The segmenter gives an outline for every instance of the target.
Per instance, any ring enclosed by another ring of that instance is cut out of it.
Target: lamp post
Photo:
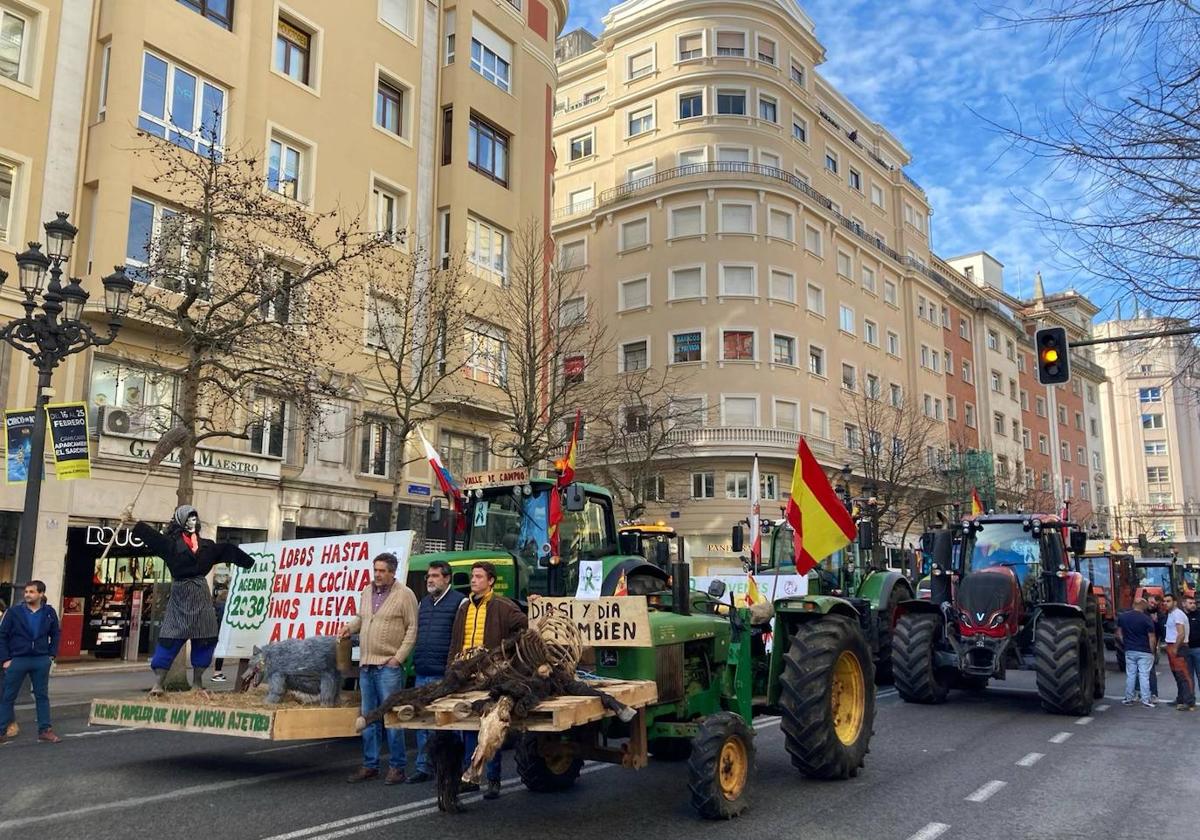
[[[78,229],[68,221],[68,213],[58,211],[56,219],[45,223],[46,252],[40,242],[30,242],[28,249],[17,256],[19,287],[24,296],[25,316],[0,327],[0,338],[28,356],[38,372],[38,386],[31,440],[32,456],[28,464],[25,502],[20,524],[14,584],[19,585],[32,577],[43,473],[46,429],[46,407],[50,396],[53,370],[67,357],[91,347],[113,343],[127,310],[134,284],[121,265],[102,280],[108,321],[108,336],[98,335],[82,318],[89,293],[81,287],[79,278],[70,278],[66,284],[62,283],[64,265],[69,261]],[[0,286],[7,280],[7,273],[0,270]]]

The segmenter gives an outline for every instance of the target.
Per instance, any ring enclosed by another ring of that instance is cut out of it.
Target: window
[[[1169,482],[1169,468],[1165,466],[1154,466],[1146,468],[1147,478],[1147,482],[1151,484],[1160,484]]]
[[[746,52],[746,35],[742,32],[718,31],[716,37],[717,56],[744,57]]]
[[[253,419],[248,430],[250,450],[255,453],[283,458],[286,446],[286,427],[288,419],[288,405],[286,401],[273,396],[260,395],[254,401],[252,413]]]
[[[444,460],[445,465],[452,475],[460,476],[483,471],[488,468],[488,439],[447,431],[442,431],[439,440],[439,451]]]
[[[1003,391],[1003,386],[1001,374],[997,371],[993,370],[990,373],[990,387],[993,392],[1002,393]]]
[[[695,167],[701,171],[707,162],[707,149],[703,147],[696,149],[692,149],[680,151],[677,158],[679,167]]]
[[[472,18],[471,69],[505,92],[510,90],[511,82],[512,46],[509,42],[477,18]]]
[[[993,330],[987,330],[987,346],[989,350],[999,351],[999,337],[997,332]]]
[[[720,294],[724,296],[742,296],[751,297],[757,295],[756,282],[756,267],[752,265],[721,265],[720,270]]]
[[[627,77],[631,81],[650,74],[655,70],[655,55],[653,49],[648,49],[632,55],[628,58]]]
[[[728,203],[722,202],[720,206],[720,233],[727,234],[755,234],[755,216],[753,204]]]
[[[739,164],[749,163],[751,159],[750,153],[750,149],[746,147],[722,146],[718,146],[716,150],[717,152],[717,161],[721,162]]]
[[[778,493],[778,475],[773,473],[762,473],[760,476],[760,498],[767,500],[776,500],[779,498]]]
[[[857,370],[855,366],[847,363],[842,363],[842,369],[841,382],[844,389],[851,391],[857,390]]]
[[[864,265],[861,269],[861,279],[863,290],[873,294],[876,292],[876,275],[874,270]]]
[[[576,212],[582,212],[591,208],[594,203],[594,188],[590,186],[571,191],[568,195],[568,205],[567,212],[571,213]]]
[[[1074,420],[1075,428],[1080,431],[1083,431],[1084,427],[1084,418],[1082,412],[1074,412]]]
[[[577,269],[587,265],[587,243],[586,238],[574,241],[561,243],[559,250],[559,263],[566,269]]]
[[[968,322],[963,318],[959,318],[959,332],[960,338],[969,339],[969,329]]]
[[[703,103],[703,96],[702,92],[696,91],[681,93],[679,96],[679,119],[681,120],[694,118],[703,116],[704,112]]]
[[[620,297],[620,311],[643,308],[649,305],[649,297],[648,278],[642,277],[621,282],[619,289]]]
[[[288,198],[299,201],[305,201],[308,185],[305,181],[305,164],[306,150],[290,140],[279,137],[271,137],[268,148],[267,188],[271,191]]]
[[[995,412],[993,418],[994,421],[993,426],[993,430],[996,434],[1003,435],[1005,432],[1005,418],[1003,414],[999,412]]]
[[[807,296],[806,298],[808,311],[824,316],[825,312],[824,292],[819,286],[809,283],[807,286]]]
[[[794,241],[794,218],[792,214],[783,210],[771,208],[768,213],[768,236],[789,241]]]
[[[1059,424],[1064,426],[1067,425],[1067,412],[1065,406],[1060,405],[1057,412],[1058,414],[1058,420]]]
[[[881,382],[877,374],[868,374],[866,378],[866,395],[872,399],[878,400],[881,396]]]
[[[1143,429],[1161,429],[1165,428],[1164,415],[1160,413],[1145,413],[1141,415],[1141,424]]]
[[[17,232],[15,228],[16,197],[17,181],[19,169],[14,165],[0,158],[0,242],[8,242],[13,241]]]
[[[879,347],[879,329],[877,323],[869,319],[864,319],[864,339],[869,346]]]
[[[872,184],[870,189],[871,203],[875,206],[882,209],[885,201],[883,188],[875,184]]]
[[[808,143],[808,129],[807,122],[801,117],[793,115],[792,128],[792,132],[793,138],[803,143]]]
[[[770,269],[768,294],[770,298],[791,303],[796,303],[795,277],[791,273],[776,269]]]
[[[1156,386],[1154,387],[1140,388],[1138,394],[1140,403],[1159,402],[1162,400],[1162,391],[1161,387]]]
[[[1087,399],[1089,404],[1095,404],[1096,400],[1096,392],[1094,388],[1090,385],[1086,386]]]
[[[758,426],[758,413],[757,398],[752,396],[748,397],[727,397],[722,397],[722,422],[724,426],[753,427]]]
[[[823,348],[810,344],[808,354],[808,368],[810,373],[819,376],[825,376],[825,352]]]
[[[711,472],[691,473],[691,499],[711,499],[715,497],[715,473]]]
[[[695,429],[702,428],[705,424],[706,419],[705,398],[697,396],[698,397],[675,397],[670,400],[672,428]]]
[[[654,128],[654,110],[652,105],[635,109],[630,111],[628,115],[628,136],[631,137],[650,131]]]
[[[1028,392],[1023,389],[1019,390],[1019,401],[1022,411],[1029,411],[1029,405]]]
[[[364,418],[359,470],[362,474],[380,477],[388,477],[390,473],[391,440],[392,432],[390,422],[383,418]]]
[[[1035,413],[1042,418],[1047,416],[1046,402],[1044,397],[1039,396],[1035,398]]]
[[[1018,368],[1019,372],[1026,373],[1027,367],[1026,354],[1020,353],[1017,358]]]
[[[1101,460],[1100,453],[1096,451],[1092,451],[1092,465],[1094,470],[1101,470]]]
[[[465,376],[475,381],[499,386],[505,383],[507,376],[507,344],[504,331],[481,323],[467,328],[465,333],[467,361],[464,370]]]
[[[694,266],[695,267],[677,268],[670,271],[669,290],[671,299],[698,298],[704,296],[704,271],[702,267]]]
[[[809,225],[805,225],[805,249],[818,256],[822,256],[822,234],[818,229]]]
[[[208,154],[214,142],[219,149],[223,141],[224,133],[223,121],[226,95],[224,89],[149,52],[143,54],[142,81],[138,123],[139,129],[201,154]]]
[[[141,367],[125,361],[109,360],[95,357],[92,364],[90,388],[90,420],[92,428],[107,433],[99,424],[99,406],[124,409],[129,418],[129,434],[141,434],[154,432],[160,435],[173,425],[177,385],[175,377],[148,367]]]
[[[456,26],[457,20],[456,9],[450,9],[445,12],[444,19],[444,33],[445,41],[444,45],[445,55],[445,63],[448,65],[455,63],[456,53]]]
[[[976,428],[976,416],[975,405],[968,403],[964,403],[964,422],[967,427],[972,428]]]
[[[228,30],[232,30],[233,0],[178,0],[184,5],[192,9],[208,19]]]
[[[854,309],[842,303],[839,307],[839,328],[844,332],[851,334],[856,334],[856,318]]]
[[[474,216],[468,216],[467,225],[467,249],[468,261],[477,269],[476,273],[485,279],[502,286],[507,278],[507,261],[508,233],[497,227]]]
[[[717,115],[746,115],[746,92],[743,90],[717,89]]]
[[[825,410],[813,407],[810,411],[809,429],[810,433],[822,438],[828,439],[829,435],[829,418],[828,414]]]
[[[862,192],[862,178],[861,173],[851,167],[848,170],[848,182],[850,187],[858,192]]]
[[[892,330],[888,330],[887,335],[887,351],[891,356],[900,357],[900,339],[898,334]]]
[[[620,249],[624,251],[646,246],[649,242],[649,219],[644,217],[621,223],[619,231]]]
[[[897,287],[895,282],[890,280],[884,280],[884,301],[893,306],[897,306],[898,296]]]
[[[774,422],[775,428],[791,431],[799,431],[798,405],[795,401],[775,399],[774,404]]]
[[[621,363],[619,368],[623,372],[630,372],[647,369],[648,365],[648,342],[644,340],[623,343],[620,348]]]
[[[804,68],[792,62],[790,69],[790,76],[792,81],[799,86],[804,87],[805,73]]]
[[[510,136],[502,130],[472,113],[469,121],[468,142],[468,163],[472,169],[502,185],[507,186]]]
[[[773,337],[773,346],[772,359],[773,363],[789,366],[796,366],[796,339],[791,336],[776,334]]]
[[[964,359],[962,363],[961,373],[963,381],[967,383],[973,383],[973,371],[971,362]]]
[[[672,337],[672,363],[682,363],[702,361],[702,331],[689,331],[688,332],[674,333]]]
[[[731,499],[749,499],[749,473],[741,472],[732,472],[726,474],[726,498]]]
[[[892,407],[899,408],[903,405],[903,395],[902,386],[894,383],[889,383],[889,402]]]
[[[722,330],[722,359],[729,361],[754,361],[756,357],[755,352],[755,335],[753,331],[747,330]]]
[[[1076,449],[1076,459],[1078,463],[1082,464],[1086,463],[1086,449],[1082,446],[1078,446]]]
[[[405,231],[407,222],[407,196],[383,185],[376,183],[372,191],[372,202],[376,232],[388,234],[394,241],[398,241]]]
[[[1148,441],[1144,442],[1144,453],[1148,456],[1166,456],[1168,453],[1166,441],[1158,440],[1160,441]]]
[[[285,324],[289,322],[293,294],[298,290],[299,284],[294,272],[285,266],[275,264],[269,267],[260,293],[259,310],[260,317],[265,321]]]
[[[922,368],[929,369],[931,365],[931,350],[928,345],[922,344],[920,348],[920,365]]]
[[[277,20],[274,63],[275,70],[288,77],[304,85],[310,85],[310,60],[312,45],[312,34],[281,17]]]
[[[406,92],[399,86],[380,78],[377,84],[375,115],[375,125],[396,136],[405,136],[407,130],[404,117]],[[475,127],[475,120],[473,116],[471,126]]]
[[[1049,455],[1049,444],[1047,436],[1043,434],[1039,434],[1038,439],[1038,446],[1039,452],[1043,455]]]
[[[586,357],[579,354],[565,356],[563,360],[563,379],[564,383],[573,385],[583,383],[586,379]]]
[[[759,119],[775,124],[778,124],[778,103],[774,98],[763,95],[759,96]]]
[[[703,226],[703,205],[698,205],[683,207],[674,207],[669,210],[669,236],[673,238],[702,235],[704,231]]]
[[[956,398],[952,395],[946,394],[946,411],[948,419],[957,419],[957,403]]]
[[[587,307],[586,296],[578,295],[562,301],[559,310],[559,325],[563,327],[577,326],[587,322]]]
[[[679,36],[677,42],[679,60],[683,61],[695,59],[703,57],[704,51],[704,34],[700,32],[690,33]]]
[[[621,425],[626,433],[643,433],[649,430],[650,422],[649,411],[645,405],[623,407],[621,414]]]
[[[852,281],[853,263],[851,255],[845,252],[839,250],[837,253],[837,272],[840,277]]]
[[[1071,453],[1069,444],[1063,441],[1060,445],[1060,456],[1063,461],[1071,462]]]
[[[594,134],[589,133],[569,139],[569,159],[573,161],[592,156],[594,153]]]

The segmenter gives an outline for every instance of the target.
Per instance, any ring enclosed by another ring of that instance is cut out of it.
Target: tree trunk
[[[388,531],[397,530],[399,507],[401,503],[404,481],[404,455],[408,434],[401,430],[396,436],[396,440],[393,446],[389,464],[392,474],[392,487]]]
[[[180,469],[177,490],[177,505],[192,505],[194,496],[195,455],[196,450],[199,379],[199,369],[193,366],[188,369],[181,382],[180,402],[178,408],[179,422],[189,432],[180,447]]]

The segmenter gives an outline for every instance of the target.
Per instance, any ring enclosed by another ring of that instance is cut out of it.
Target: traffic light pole
[[[1079,341],[1068,341],[1068,348],[1132,341],[1187,335],[1200,334],[1200,327],[1186,327],[1159,331],[1132,334],[1120,336],[1087,339]]]

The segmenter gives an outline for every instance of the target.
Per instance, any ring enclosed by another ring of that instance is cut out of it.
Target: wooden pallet
[[[451,695],[431,703],[421,714],[409,716],[410,709],[399,707],[388,712],[384,724],[390,728],[423,729],[479,730],[480,720],[470,712],[473,704],[488,697],[487,692],[475,691]],[[582,696],[561,696],[541,702],[524,721],[514,722],[512,728],[537,732],[560,732],[578,726],[597,721],[613,714],[603,708],[600,698]],[[598,680],[588,684],[606,692],[619,701],[637,710],[657,702],[657,685],[652,681]]]
[[[157,701],[139,698],[135,699],[96,699],[91,702],[89,725],[107,725],[233,736],[265,740],[284,741],[359,736],[354,724],[360,713],[357,706],[329,708],[317,706],[228,706]]]

